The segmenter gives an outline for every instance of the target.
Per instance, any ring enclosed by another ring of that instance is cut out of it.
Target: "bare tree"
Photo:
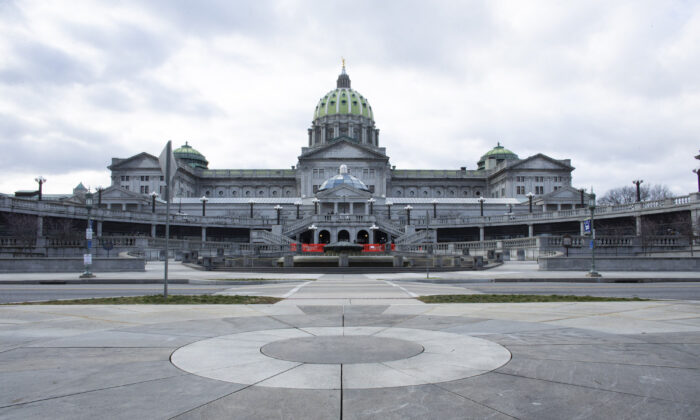
[[[9,213],[4,216],[7,227],[7,233],[17,241],[17,245],[22,248],[30,248],[34,246],[36,242],[37,230],[37,220],[36,216],[13,213]]]
[[[626,186],[622,187],[614,188],[605,193],[598,201],[600,205],[609,205],[628,204],[636,201],[636,188],[632,186]],[[655,185],[649,186],[642,185],[640,188],[640,197],[642,201],[657,200],[673,197],[673,194],[667,185],[656,184]]]

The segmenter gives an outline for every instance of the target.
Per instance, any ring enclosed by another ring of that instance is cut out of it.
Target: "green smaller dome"
[[[173,151],[174,156],[193,168],[208,169],[208,162],[203,154],[193,148],[187,142],[182,146]]]
[[[490,169],[496,164],[501,162],[505,160],[519,160],[518,155],[500,145],[500,141],[495,147],[483,155],[478,162],[478,170]],[[496,163],[492,165],[487,164],[488,160]]]

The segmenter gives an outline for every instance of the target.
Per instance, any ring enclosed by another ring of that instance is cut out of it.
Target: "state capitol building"
[[[353,89],[344,65],[333,89],[321,96],[313,111],[313,118],[295,165],[288,169],[211,169],[205,156],[188,143],[174,150],[178,165],[174,180],[173,203],[178,212],[196,214],[205,200],[207,216],[246,217],[264,217],[299,220],[312,215],[378,216],[371,220],[381,240],[391,240],[400,235],[395,226],[406,226],[412,209],[414,220],[426,220],[431,218],[516,213],[534,204],[537,212],[577,208],[582,201],[581,192],[571,186],[573,169],[570,159],[557,159],[541,154],[523,158],[499,144],[479,157],[475,169],[400,169],[392,165],[386,149],[380,145],[380,131],[376,125],[373,109],[367,97]],[[112,185],[103,192],[106,207],[139,210],[147,208],[153,195],[164,193],[164,183],[157,156],[144,152],[125,159],[113,158],[110,167]],[[313,240],[324,242],[344,239],[361,242],[372,241],[361,217],[328,218],[326,226],[319,226]],[[297,229],[278,229],[276,233],[300,240],[308,233],[301,227]]]

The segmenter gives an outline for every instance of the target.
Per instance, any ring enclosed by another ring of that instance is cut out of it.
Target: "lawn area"
[[[507,294],[470,294],[468,295],[432,295],[419,297],[418,299],[425,303],[516,303],[539,302],[609,302],[632,301],[645,301],[649,299],[635,298],[601,297],[587,296],[563,295],[529,295]]]
[[[64,300],[57,300],[38,302],[33,302],[21,303],[27,305],[88,305],[93,304],[108,305],[112,304],[116,305],[129,304],[272,304],[282,300],[279,298],[260,296],[248,296],[236,295],[232,296],[224,295],[169,295],[166,301],[162,295],[148,295],[146,296],[120,297],[99,298]]]

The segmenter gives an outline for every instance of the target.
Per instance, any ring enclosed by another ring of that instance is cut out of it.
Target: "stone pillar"
[[[350,202],[349,205],[349,212],[351,215],[354,214],[354,204],[355,204],[354,202]]]
[[[100,237],[102,236],[103,227],[103,223],[102,221],[98,221],[97,224],[97,236]]]
[[[361,135],[361,143],[366,144],[367,142],[367,126],[363,124],[361,127],[362,132]]]
[[[396,267],[402,267],[403,265],[403,256],[399,255],[395,255],[393,258],[393,266]]]
[[[641,216],[635,216],[635,220],[636,234],[637,236],[641,236],[642,234],[642,225]]]
[[[318,229],[315,229],[313,232],[313,242],[314,244],[318,244],[319,240],[319,233]]]
[[[322,127],[321,131],[322,137],[322,143],[326,144],[327,134],[327,125],[324,124]]]
[[[349,122],[348,133],[349,137],[354,138],[354,124],[350,123]]]
[[[294,267],[294,256],[292,255],[285,255],[283,258],[283,267]]]
[[[485,227],[481,226],[479,228],[479,239],[480,241],[484,241],[484,228]]]
[[[348,254],[343,252],[344,253],[340,253],[338,261],[338,266],[341,267],[348,267],[349,265],[349,258]]]
[[[201,231],[201,238],[202,242],[206,242],[206,234],[207,228],[204,226],[202,226]]]
[[[339,123],[336,122],[333,126],[333,138],[337,138],[339,135]]]
[[[312,132],[313,132],[312,128],[309,128],[308,131],[308,138],[309,146],[310,148],[313,144],[312,143]]]
[[[528,227],[528,237],[533,237],[534,235],[534,226],[533,224],[529,224]]]
[[[43,236],[43,216],[37,216],[36,227],[36,237],[39,238]]]
[[[156,233],[157,225],[155,224],[151,224],[151,237],[154,238],[156,237]]]
[[[580,223],[580,236],[584,236],[584,223],[582,220]]]
[[[339,203],[335,202],[333,204],[334,211],[333,209],[334,214],[338,214],[338,204]]]
[[[126,211],[126,203],[121,203],[122,209],[122,211]]]

